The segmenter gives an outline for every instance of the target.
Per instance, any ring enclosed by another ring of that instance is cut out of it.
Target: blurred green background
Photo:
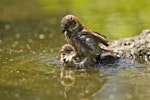
[[[119,38],[133,36],[140,33],[142,29],[144,29],[149,28],[149,24],[150,20],[149,17],[150,13],[149,11],[150,9],[148,0],[132,0],[128,1],[124,0],[75,0],[44,0],[27,0],[23,1],[19,0],[1,0],[0,3],[0,9],[1,13],[0,18],[1,25],[5,23],[12,23],[16,24],[13,26],[14,25],[11,26],[19,29],[20,27],[16,25],[18,24],[23,23],[27,23],[32,24],[32,21],[39,21],[40,26],[36,24],[32,26],[31,27],[31,31],[36,30],[34,29],[38,27],[42,28],[45,26],[40,23],[40,21],[43,21],[48,20],[45,24],[47,23],[49,26],[47,30],[52,30],[57,31],[53,29],[50,28],[55,25],[56,25],[59,30],[59,25],[62,17],[67,14],[73,14],[79,17],[79,18],[83,24],[92,29],[107,35],[110,39],[117,39]],[[29,29],[24,26],[24,30],[28,30]]]
[[[60,56],[59,51],[62,45],[66,42],[64,38],[64,34],[61,33],[61,29],[60,24],[62,18],[67,14],[71,14],[76,15],[85,26],[89,28],[107,36],[108,40],[112,40],[117,39],[134,36],[139,34],[144,29],[150,28],[150,0],[0,0],[0,100],[69,100],[78,100],[82,98],[92,100],[99,100],[100,98],[103,100],[149,100],[150,96],[149,85],[149,70],[145,67],[139,67],[139,69],[132,64],[130,66],[123,64],[114,68],[102,69],[101,73],[98,71],[93,73],[79,72],[70,77],[62,79],[60,77],[60,68],[61,66],[59,60]],[[96,91],[101,91],[106,83],[109,84],[102,93]],[[96,97],[92,95],[97,94]]]
[[[148,29],[150,26],[150,17],[149,19],[150,11],[149,0],[132,0],[128,1],[124,0],[0,0],[0,13],[1,11],[0,18],[0,53],[1,53],[0,57],[1,61],[10,59],[16,56],[37,53],[53,53],[53,51],[58,52],[55,48],[58,48],[65,43],[64,35],[61,32],[60,23],[62,18],[67,14],[72,14],[77,16],[83,24],[89,28],[107,36],[108,40],[118,39],[121,38],[134,36],[140,33],[144,29]]]

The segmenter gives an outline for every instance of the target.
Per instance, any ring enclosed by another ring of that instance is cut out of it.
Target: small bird
[[[100,48],[99,44],[101,43],[105,45],[106,46],[108,46],[108,44],[105,36],[100,34],[97,32],[91,30],[82,25],[77,17],[73,15],[67,15],[62,19],[61,24],[62,31],[65,35],[65,39],[66,37],[67,42],[73,46],[74,46],[74,47],[76,51],[78,56],[81,57],[86,58],[84,57],[89,58],[90,58],[94,59],[94,57],[96,62],[96,57],[102,53],[103,49],[101,48]]]
[[[77,53],[74,47],[70,44],[64,44],[61,49],[60,51],[61,55],[61,58],[60,58],[62,65],[66,68],[83,68],[91,66],[94,66],[95,64],[95,63],[91,57],[89,58],[84,57],[86,58],[81,57],[83,58],[81,58],[77,56]]]
[[[61,55],[60,61],[61,60],[63,66],[66,67],[75,67],[75,63],[77,62],[76,52],[73,46],[69,44],[64,44],[61,49],[60,51]]]

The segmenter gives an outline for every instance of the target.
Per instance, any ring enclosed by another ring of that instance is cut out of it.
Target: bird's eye
[[[74,20],[72,19],[74,18],[70,17],[70,21]]]
[[[73,50],[68,49],[70,50],[67,50],[65,51],[69,53],[73,51]]]
[[[61,53],[63,56],[67,54],[64,52]]]

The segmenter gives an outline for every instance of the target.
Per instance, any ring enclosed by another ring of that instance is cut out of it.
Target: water
[[[80,99],[99,100],[99,99],[106,100],[149,100],[150,89],[150,66],[148,65],[131,63],[120,63],[119,66],[105,66],[98,69],[80,70],[61,70],[61,65],[59,59],[59,50],[64,43],[65,43],[64,36],[61,32],[60,26],[60,22],[62,17],[67,14],[74,14],[79,17],[82,23],[88,27],[97,31],[107,36],[109,40],[116,39],[138,35],[142,30],[150,27],[149,12],[150,8],[148,0],[140,1],[136,0],[132,0],[127,2],[123,0],[90,0],[82,1],[74,0],[70,1],[66,0],[62,1],[54,0],[28,0],[24,1],[16,0],[11,1],[9,0],[0,1],[0,9],[1,13],[0,18],[0,100],[66,100],[76,100]]]

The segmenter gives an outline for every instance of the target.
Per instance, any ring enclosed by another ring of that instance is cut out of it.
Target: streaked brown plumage
[[[98,56],[96,55],[101,55],[102,51],[102,50],[99,46],[100,43],[105,44],[103,45],[108,46],[108,44],[105,36],[102,35],[97,32],[91,30],[82,25],[76,16],[72,15],[66,15],[62,20],[61,22],[62,32],[65,33],[65,36],[68,43],[74,46],[75,50],[77,51],[77,55],[81,57],[92,57],[92,59],[96,58]]]
[[[70,44],[64,44],[61,49],[60,51],[61,55],[61,59],[60,59],[63,66],[68,68],[72,68],[76,67],[76,63],[79,62],[80,62],[80,60],[77,56],[77,54],[75,48]]]
[[[96,64],[95,63],[91,57],[89,58],[84,57],[86,58],[81,57],[83,58],[81,58],[77,56],[77,53],[74,47],[70,44],[64,44],[61,49],[60,51],[61,55],[61,59],[60,59],[63,66],[67,68],[81,68],[82,67],[83,68],[88,66],[92,66]]]

